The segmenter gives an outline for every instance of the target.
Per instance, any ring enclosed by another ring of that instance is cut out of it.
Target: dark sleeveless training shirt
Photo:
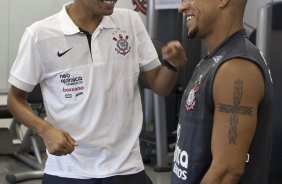
[[[212,88],[215,75],[219,67],[225,62],[234,58],[241,58],[257,64],[260,68],[264,76],[265,88],[265,95],[261,103],[258,108],[258,118],[256,131],[248,153],[248,161],[246,160],[245,170],[240,182],[240,184],[267,184],[268,174],[270,162],[272,129],[272,113],[273,93],[272,80],[268,66],[260,51],[248,40],[244,30],[240,30],[228,38],[222,43],[208,56],[199,62],[183,95],[181,103],[179,122],[177,132],[177,142],[174,155],[173,172],[171,179],[171,184],[199,184],[204,175],[207,171],[212,161],[211,146],[211,139],[213,124],[214,105],[212,93]]]

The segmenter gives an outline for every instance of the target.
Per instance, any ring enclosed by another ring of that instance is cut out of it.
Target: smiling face
[[[217,16],[218,16],[217,11],[216,4],[215,0],[183,0],[179,8],[179,11],[185,14],[187,18],[186,19],[186,24],[188,28],[188,38],[192,38],[196,37],[203,38],[208,34],[213,31],[213,29],[215,25]]]
[[[91,13],[92,14],[99,16],[104,16],[111,15],[113,13],[114,7],[117,1],[118,0],[78,0],[76,1],[81,1],[81,3],[87,11]]]

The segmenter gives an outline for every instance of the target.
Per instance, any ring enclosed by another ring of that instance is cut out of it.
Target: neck
[[[96,29],[102,20],[103,18],[103,16],[94,14],[87,9],[86,7],[82,6],[78,3],[74,3],[69,7],[68,6],[67,11],[70,17],[75,24],[77,26],[90,33],[93,33]],[[79,2],[78,0],[77,2]]]
[[[220,44],[227,38],[239,30],[240,30],[243,28],[243,24],[242,22],[238,22],[238,23],[233,22],[231,23],[222,23],[219,25],[215,26],[215,27],[214,31],[204,37],[203,40],[204,44],[210,54],[219,44]]]
[[[231,32],[226,32],[223,34],[217,34],[213,36],[212,35],[204,39],[203,38],[203,42],[208,51],[208,53],[210,53],[215,49],[226,39],[236,32],[242,29],[243,28],[238,28],[238,29],[230,31]]]

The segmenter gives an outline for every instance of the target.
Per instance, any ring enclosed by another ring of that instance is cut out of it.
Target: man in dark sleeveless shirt
[[[183,0],[180,9],[187,17],[188,36],[201,38],[208,51],[208,55],[199,62],[185,91],[181,102],[176,149],[174,154],[173,171],[171,184],[263,184],[267,183],[271,151],[272,117],[273,92],[271,75],[266,62],[261,53],[247,38],[243,26],[243,17],[247,0]]]

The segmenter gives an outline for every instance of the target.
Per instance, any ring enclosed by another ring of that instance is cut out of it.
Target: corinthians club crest
[[[202,79],[202,75],[200,75],[200,76],[194,84],[191,90],[190,91],[186,101],[185,107],[187,111],[193,110],[196,105],[196,93],[199,91]]]
[[[147,0],[132,0],[133,5],[135,5],[136,6],[134,10],[137,11],[139,11],[146,15],[147,11]]]
[[[115,50],[116,50],[118,54],[120,54],[124,56],[130,52],[131,47],[129,45],[128,41],[127,41],[129,37],[130,36],[126,35],[119,34],[118,38],[114,37],[113,38],[114,41],[116,41],[116,46]]]

